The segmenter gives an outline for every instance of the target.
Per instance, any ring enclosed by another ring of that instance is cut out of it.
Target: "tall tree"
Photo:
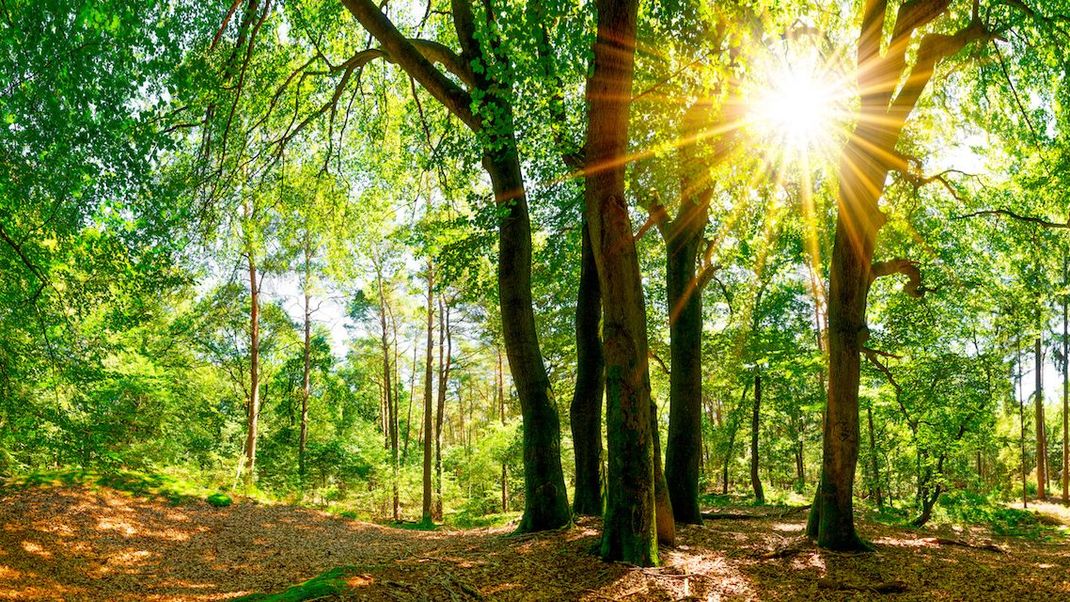
[[[655,475],[645,307],[637,254],[624,192],[630,102],[634,64],[638,0],[597,0],[597,35],[594,45],[594,65],[586,87],[588,127],[584,161],[586,216],[603,299],[603,340],[606,368],[608,463],[607,496],[601,554],[606,560],[621,560],[643,566],[658,564],[655,494]]]
[[[857,65],[855,75],[861,99],[852,133],[839,157],[836,228],[829,270],[828,322],[829,379],[820,482],[808,521],[807,534],[823,547],[841,550],[869,548],[856,534],[853,513],[853,489],[859,442],[859,411],[858,402],[860,355],[867,336],[866,316],[867,296],[874,277],[899,273],[909,276],[908,292],[920,295],[920,273],[912,262],[901,260],[873,263],[877,235],[887,219],[878,206],[890,170],[908,170],[897,147],[902,131],[940,63],[975,42],[988,41],[994,35],[982,20],[978,3],[974,1],[968,23],[951,34],[923,33],[912,64],[907,60],[914,33],[942,17],[952,21],[956,15],[949,11],[951,0],[909,0],[899,5],[890,30],[884,26],[892,9],[886,0],[866,0],[863,5],[861,29],[856,40]]]
[[[498,16],[489,5],[484,5],[480,22],[469,0],[452,0],[450,5],[454,28],[461,50],[459,55],[440,43],[406,38],[372,0],[341,0],[348,10],[382,47],[362,53],[358,62],[385,56],[398,65],[475,134],[482,143],[482,163],[490,179],[499,213],[499,246],[498,281],[504,342],[513,379],[519,395],[524,426],[525,508],[519,531],[535,531],[567,525],[570,515],[560,458],[560,425],[536,331],[531,292],[531,226],[524,180],[517,145],[512,101],[513,75],[510,59],[500,52]],[[434,66],[433,61],[443,65],[456,80]],[[478,95],[478,106],[472,101]]]
[[[1035,390],[1034,399],[1036,438],[1037,480],[1037,496],[1039,500],[1047,500],[1046,490],[1047,484],[1047,454],[1043,384],[1043,350],[1042,339],[1039,334],[1035,339],[1034,354]]]

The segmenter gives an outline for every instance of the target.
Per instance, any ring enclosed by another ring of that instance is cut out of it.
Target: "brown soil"
[[[350,600],[870,600],[1070,600],[1070,545],[984,538],[984,533],[916,532],[863,523],[860,531],[877,545],[877,553],[854,555],[818,551],[799,537],[806,514],[766,510],[762,518],[710,520],[703,527],[680,527],[678,549],[661,551],[665,567],[647,570],[600,561],[593,552],[598,540],[599,521],[585,518],[575,529],[510,539],[507,528],[427,532],[393,529],[290,506],[269,506],[243,502],[221,510],[200,502],[175,507],[109,490],[63,487],[18,490],[0,496],[0,600],[224,600],[255,592],[276,592],[340,565],[355,565]]]

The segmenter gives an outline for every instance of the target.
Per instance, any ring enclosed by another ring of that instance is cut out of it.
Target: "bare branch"
[[[1000,208],[996,209],[982,210],[962,215],[951,217],[955,220],[959,220],[981,216],[1005,216],[1020,221],[1035,224],[1046,228],[1059,229],[1070,229],[1070,218],[1065,223],[1052,221],[1038,217],[1022,215],[1007,209]]]

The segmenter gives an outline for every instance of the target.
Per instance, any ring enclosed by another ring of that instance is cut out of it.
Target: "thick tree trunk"
[[[247,433],[245,445],[245,462],[244,483],[246,490],[250,490],[255,478],[255,471],[258,419],[260,408],[259,353],[259,293],[256,264],[250,248],[248,259],[248,269],[250,284],[250,383],[247,422]]]
[[[573,510],[578,515],[601,515],[603,508],[601,462],[602,445],[601,418],[604,389],[604,362],[600,329],[602,302],[594,257],[587,226],[585,221],[582,229],[581,268],[575,320],[577,355],[577,374],[574,394],[570,409],[570,417],[575,459],[575,490]]]
[[[760,372],[756,371],[754,378],[754,397],[751,427],[751,442],[750,449],[751,453],[750,466],[750,472],[751,482],[757,504],[765,504],[764,492],[759,473],[759,441],[760,411],[762,384]]]
[[[308,427],[308,411],[311,388],[310,372],[311,334],[311,318],[309,282],[311,274],[311,251],[306,239],[304,250],[304,280],[303,284],[304,302],[304,334],[303,357],[303,380],[299,439],[298,462],[300,483],[303,492],[306,475],[306,454]]]
[[[636,248],[624,194],[625,158],[627,153],[629,109],[633,76],[638,0],[597,0],[597,36],[594,46],[594,66],[586,87],[588,119],[585,183],[586,215],[603,298],[603,334],[606,368],[606,413],[608,448],[607,496],[600,556],[607,560],[620,560],[645,567],[658,564],[656,521],[654,452],[644,298]]]
[[[666,278],[670,333],[670,402],[666,457],[666,478],[675,519],[680,522],[690,524],[701,524],[701,512],[699,506],[699,462],[702,445],[701,417],[702,389],[701,345],[702,341],[702,312],[701,291],[697,289],[696,274],[697,258],[706,216],[704,209],[700,215],[683,214],[684,222],[672,227],[670,236],[666,240]]]
[[[432,523],[432,441],[436,434],[432,426],[433,364],[433,351],[434,347],[433,334],[434,319],[433,274],[433,265],[429,260],[427,268],[427,277],[428,283],[426,308],[427,318],[427,331],[424,388],[423,447],[423,480],[422,521],[427,524]]]
[[[1042,377],[1043,371],[1043,353],[1042,340],[1039,335],[1035,341],[1035,381],[1036,385],[1034,398],[1035,416],[1037,471],[1037,479],[1038,485],[1037,494],[1038,500],[1046,500],[1047,474],[1047,448],[1044,406],[1043,383]]]
[[[853,517],[853,487],[858,455],[859,431],[859,412],[858,401],[861,347],[868,334],[865,321],[866,304],[872,276],[872,261],[877,234],[886,219],[876,206],[887,172],[888,167],[853,140],[845,148],[839,167],[838,215],[831,261],[828,306],[828,334],[829,366],[828,399],[823,429],[823,452],[821,477],[808,522],[807,533],[822,547],[837,550],[857,550],[870,548],[856,534]]]
[[[571,520],[560,457],[560,423],[540,349],[532,306],[531,285],[531,226],[521,169],[512,132],[511,114],[504,117],[509,135],[499,137],[497,148],[485,154],[484,165],[490,176],[497,204],[501,213],[499,224],[499,256],[498,275],[503,337],[510,369],[519,397],[523,422],[525,497],[524,515],[518,528],[519,532],[530,532],[561,527]]]

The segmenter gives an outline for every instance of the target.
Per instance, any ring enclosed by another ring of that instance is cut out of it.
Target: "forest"
[[[0,0],[0,600],[1070,600],[1070,0]]]

